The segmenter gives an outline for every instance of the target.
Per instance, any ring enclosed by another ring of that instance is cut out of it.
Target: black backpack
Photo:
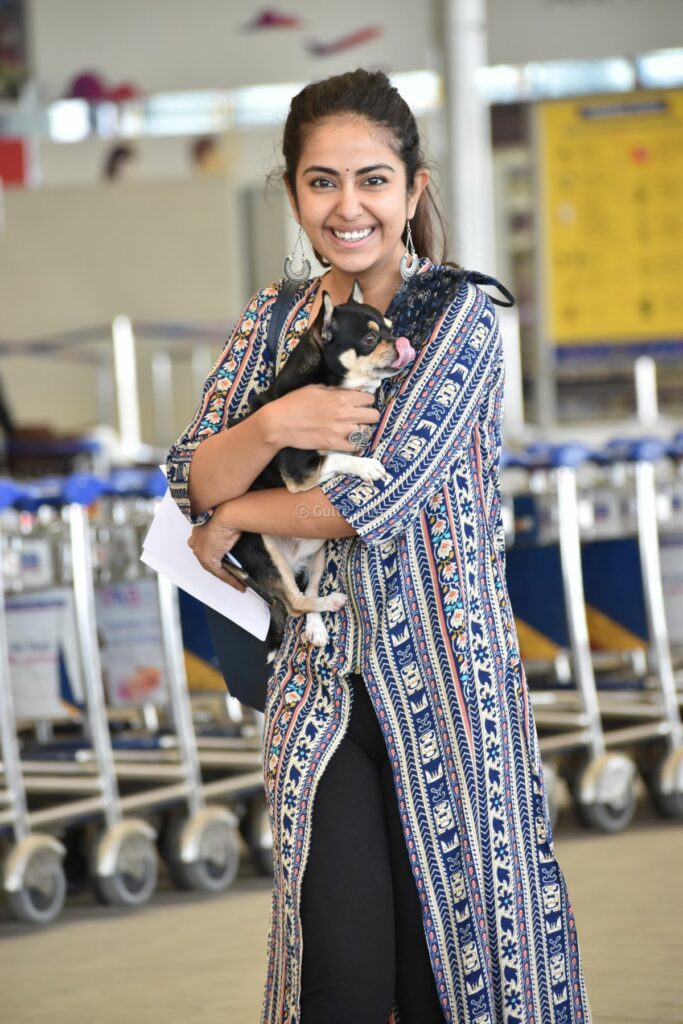
[[[265,709],[266,688],[269,671],[266,643],[209,606],[205,606],[206,617],[217,660],[230,694],[243,704],[261,712]],[[276,366],[280,337],[286,317],[299,283],[285,280],[274,304],[267,332],[266,343],[273,356],[273,362]]]

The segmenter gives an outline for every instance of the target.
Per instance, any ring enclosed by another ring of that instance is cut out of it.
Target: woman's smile
[[[344,248],[358,248],[368,241],[375,232],[376,228],[372,226],[361,228],[330,228],[328,229],[335,241]]]

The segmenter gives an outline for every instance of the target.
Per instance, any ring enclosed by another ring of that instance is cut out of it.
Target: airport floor
[[[175,892],[165,881],[146,909],[132,913],[99,906],[85,895],[69,902],[60,920],[41,932],[11,922],[4,907],[0,912],[0,1016],[4,1024],[242,1024],[258,1024],[264,972],[271,885],[245,862],[235,886],[219,899]],[[556,830],[556,848],[574,906],[594,1024],[683,1024],[683,825],[659,820],[644,801],[631,828],[616,837],[589,833],[575,823],[571,811],[564,809]]]

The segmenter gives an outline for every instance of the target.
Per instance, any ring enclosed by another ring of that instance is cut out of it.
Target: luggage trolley
[[[634,816],[636,801],[635,783],[636,767],[632,759],[623,753],[606,749],[613,741],[603,728],[586,618],[581,560],[580,523],[585,510],[577,491],[577,471],[589,462],[589,449],[579,444],[532,445],[522,455],[506,455],[506,491],[513,497],[514,534],[506,555],[508,587],[527,676],[534,687],[531,692],[541,754],[547,767],[549,803],[553,814],[557,811],[553,777],[556,771],[567,780],[580,821],[610,833],[624,829]]]
[[[679,707],[683,705],[683,431],[679,431],[667,445],[670,472],[659,484],[659,492],[666,506],[667,515],[660,520],[660,541],[665,607],[671,653],[679,703]]]
[[[600,690],[600,708],[612,742],[632,750],[657,810],[667,817],[683,817],[683,734],[668,633],[661,566],[660,533],[672,521],[671,471],[666,442],[657,438],[615,439],[591,456],[600,471],[586,495],[594,513],[582,530],[582,564],[594,665]]]
[[[220,803],[241,804],[245,799],[250,807],[263,787],[260,752],[234,743],[222,752],[198,750],[185,669],[177,590],[165,577],[151,573],[139,559],[143,538],[151,520],[156,502],[166,489],[166,481],[159,471],[123,470],[113,474],[107,485],[107,495],[93,524],[94,545],[98,554],[96,570],[98,589],[123,581],[154,588],[151,598],[158,611],[158,637],[163,648],[163,675],[154,706],[144,699],[127,701],[128,712],[141,711],[144,728],[130,728],[113,739],[114,762],[121,787],[135,791],[123,797],[124,804],[159,812],[162,822],[160,846],[173,880],[179,887],[221,892],[233,882],[239,866],[237,835],[238,816]],[[179,781],[175,787],[158,785],[173,777]],[[210,779],[206,777],[207,761],[215,771]]]
[[[11,481],[1,480],[0,485],[0,758],[0,842],[5,848],[2,866],[2,884],[10,910],[17,919],[30,923],[45,924],[57,917],[64,905],[67,887],[62,863],[66,850],[54,835],[34,833],[20,763],[19,745],[16,730],[12,689],[10,680],[8,642],[4,608],[5,547],[3,543],[2,515],[18,501],[21,489]]]
[[[98,822],[97,837],[92,849],[91,869],[98,894],[104,901],[121,905],[140,905],[150,897],[156,887],[157,865],[154,829],[141,818],[124,817],[125,806],[118,789],[105,707],[94,610],[92,559],[88,508],[101,496],[104,486],[98,479],[80,474],[65,478],[56,478],[26,485],[14,503],[21,512],[19,532],[11,538],[21,560],[22,546],[35,537],[47,541],[56,584],[67,584],[72,594],[79,664],[84,699],[78,713],[87,737],[89,755],[86,759],[68,757],[71,744],[41,743],[43,757],[31,761],[22,756],[19,768],[29,807],[28,820],[31,828],[61,831],[86,820]],[[36,722],[36,733],[43,741],[53,738],[50,723]],[[21,577],[4,581],[9,589],[21,589]],[[25,910],[28,919],[35,907]]]

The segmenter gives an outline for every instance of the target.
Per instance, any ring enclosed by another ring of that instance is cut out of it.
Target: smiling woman
[[[263,739],[264,778],[273,835],[274,887],[262,1024],[574,1024],[591,1024],[573,911],[555,853],[538,742],[507,591],[499,482],[503,369],[502,344],[493,302],[477,285],[492,279],[437,261],[429,181],[413,114],[383,73],[360,70],[309,85],[293,99],[283,136],[284,176],[294,215],[329,272],[297,284],[274,361],[265,341],[282,281],[254,294],[206,386],[194,420],[168,455],[170,487],[180,507],[196,524],[192,547],[204,565],[230,583],[220,561],[244,531],[282,537],[326,537],[322,570],[311,577],[318,598],[342,591],[347,602],[335,612],[323,612],[326,640],[307,637],[304,616],[288,615],[268,680]],[[396,372],[380,382],[374,394],[306,384],[255,410],[252,398],[263,393],[302,341],[327,292],[336,305],[346,301],[355,280],[396,341]],[[307,491],[248,490],[265,465],[283,448],[349,453],[360,435],[370,435],[364,454],[382,464],[381,480],[340,474]]]

